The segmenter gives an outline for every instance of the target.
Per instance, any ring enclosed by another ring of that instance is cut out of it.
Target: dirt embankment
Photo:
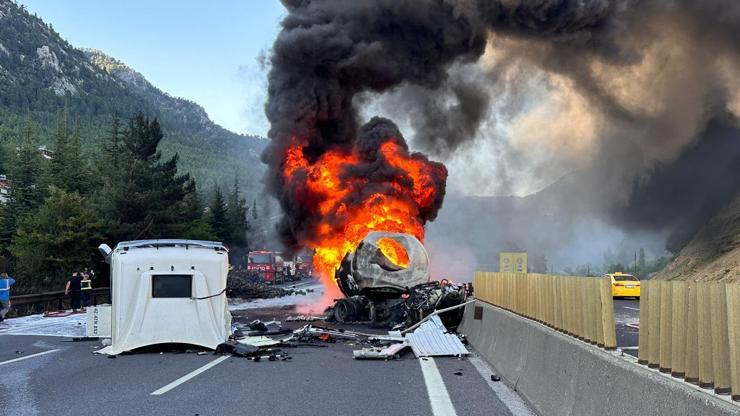
[[[690,280],[740,282],[740,196],[738,196],[707,223],[669,265],[657,274],[654,278],[668,280]]]

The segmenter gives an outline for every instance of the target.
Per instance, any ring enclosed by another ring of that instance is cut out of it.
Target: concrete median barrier
[[[465,334],[472,345],[494,368],[506,383],[514,387],[538,414],[545,415],[601,415],[740,415],[740,406],[637,364],[626,359],[613,352],[605,351],[556,331],[541,324],[483,302],[467,305],[460,331]],[[475,308],[482,308],[476,315]]]

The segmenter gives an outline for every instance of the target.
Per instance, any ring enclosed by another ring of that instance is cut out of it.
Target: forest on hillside
[[[251,224],[259,221],[256,202],[250,204],[237,176],[226,190],[216,185],[206,198],[194,178],[180,169],[178,153],[165,157],[161,149],[164,136],[158,120],[139,114],[123,120],[115,118],[101,128],[100,136],[83,150],[80,123],[75,121],[67,110],[57,114],[55,127],[48,138],[50,147],[42,147],[41,128],[30,117],[14,126],[0,126],[0,173],[7,177],[8,200],[0,204],[0,272],[6,271],[15,276],[19,292],[59,290],[72,272],[90,268],[105,274],[105,266],[96,249],[99,244],[138,239],[171,238],[203,239],[221,241],[230,248],[232,263],[239,264],[251,244],[262,245],[260,229],[252,229]]]

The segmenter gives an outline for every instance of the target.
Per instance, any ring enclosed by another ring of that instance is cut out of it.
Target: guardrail
[[[616,331],[610,280],[604,278],[518,273],[476,272],[474,276],[474,288],[477,299],[508,310],[517,314],[537,321],[557,330],[607,349],[616,349]]]
[[[640,325],[638,359],[640,363],[684,379],[703,388],[714,389],[717,394],[731,394],[733,400],[740,401],[740,283],[689,282],[685,281],[644,281],[641,288],[640,311]]]
[[[62,291],[54,291],[35,294],[19,295],[15,295],[11,297],[11,302],[14,310],[17,315],[24,315],[49,311],[64,310],[69,308],[71,298]],[[96,305],[100,303],[110,302],[110,287],[102,287],[100,288],[94,288],[90,290],[90,301],[92,305]]]

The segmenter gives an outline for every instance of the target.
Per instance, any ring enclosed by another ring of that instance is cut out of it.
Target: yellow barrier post
[[[604,348],[611,350],[616,349],[617,345],[616,338],[616,327],[615,323],[613,299],[611,289],[611,283],[609,279],[601,279],[600,290],[601,306],[602,312],[601,316],[604,335]]]
[[[673,282],[667,281],[660,282],[661,297],[660,302],[659,347],[659,372],[670,372],[672,367],[671,354],[672,350],[671,346],[672,336],[671,332],[672,326],[672,304],[673,300],[672,293],[672,288]]]
[[[684,280],[672,283],[673,298],[672,305],[671,352],[671,375],[675,377],[685,377],[685,368],[686,356],[685,351],[686,343],[687,299],[686,290],[687,284]]]
[[[600,293],[598,288],[596,285],[596,279],[591,277],[584,277],[585,288],[587,292],[588,328],[587,334],[588,340],[591,344],[596,345],[597,343],[597,322],[601,316],[598,313],[597,302],[600,302]]]
[[[731,390],[732,400],[740,401],[740,284],[735,283],[726,285],[726,298],[728,322],[728,332],[730,360]]]
[[[552,294],[553,294],[552,300],[553,306],[553,326],[556,330],[561,331],[563,330],[562,309],[563,303],[561,303],[562,296],[561,295],[561,284],[560,286],[561,279],[553,276],[551,282],[552,282],[553,290]]]
[[[586,295],[584,290],[585,288],[581,279],[583,278],[575,277],[576,285],[575,287],[578,298],[577,304],[578,308],[578,317],[577,315],[578,322],[577,335],[580,340],[585,340],[585,336],[587,319],[587,313],[585,305],[586,301]]]
[[[641,285],[641,290],[639,302],[639,321],[638,344],[638,363],[645,365],[648,364],[649,351],[648,347],[649,327],[649,309],[650,311],[649,302],[651,290],[650,281],[644,281]]]
[[[565,333],[572,336],[575,326],[575,311],[576,307],[575,302],[575,297],[573,291],[573,285],[571,276],[563,277],[563,286],[565,298]]]
[[[726,292],[724,283],[709,283],[711,296],[710,305],[712,311],[711,316],[712,325],[711,329],[712,335],[712,356],[714,379],[714,389],[717,394],[730,394],[730,364],[727,314]]]
[[[711,311],[711,307],[710,303],[707,283],[697,283],[697,301],[698,323],[698,341],[699,363],[699,386],[703,388],[712,388],[714,384],[712,354],[712,350]]]
[[[566,278],[566,290],[568,301],[568,319],[569,323],[568,334],[572,336],[577,337],[576,330],[577,332],[577,324],[576,313],[578,309],[576,304],[577,298],[575,291],[575,278],[570,276]]]
[[[648,325],[649,325],[648,336],[648,366],[651,368],[659,368],[659,351],[660,319],[661,321],[660,310],[661,299],[660,281],[654,281],[649,281],[650,293],[649,302],[650,300],[649,311],[650,319]]]
[[[687,295],[688,299],[687,304],[687,326],[685,356],[685,381],[691,383],[698,384],[699,374],[698,330],[699,323],[698,318],[697,291],[697,284],[693,282],[687,282]]]
[[[603,278],[597,277],[593,278],[594,292],[594,296],[596,300],[596,313],[595,317],[596,325],[596,342],[598,347],[604,347],[604,332],[603,307],[601,299],[602,295],[601,290],[602,292],[602,280],[606,280]]]

